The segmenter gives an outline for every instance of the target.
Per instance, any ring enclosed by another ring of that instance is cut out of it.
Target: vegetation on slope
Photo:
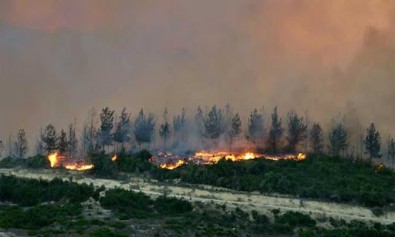
[[[378,171],[371,165],[362,161],[351,161],[338,157],[310,155],[307,160],[299,161],[286,160],[274,161],[262,159],[241,162],[223,161],[211,166],[204,166],[188,165],[175,170],[157,170],[152,173],[154,177],[160,180],[173,179],[180,179],[184,182],[198,184],[206,184],[228,188],[243,191],[258,191],[262,193],[276,193],[293,195],[303,198],[308,198],[348,203],[354,203],[369,207],[383,207],[395,202],[395,173],[389,169],[384,168]]]

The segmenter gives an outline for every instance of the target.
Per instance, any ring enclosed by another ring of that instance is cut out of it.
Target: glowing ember
[[[377,166],[376,167],[375,172],[377,173],[386,166],[382,163]]]
[[[113,155],[111,159],[112,161],[116,161],[117,159],[117,155],[115,155],[117,154]]]
[[[268,160],[272,160],[276,161],[281,160],[294,160],[298,161],[305,160],[306,158],[306,154],[302,153],[297,153],[299,154],[289,154],[274,156],[268,155],[264,155],[264,158]]]
[[[48,159],[52,168],[59,167],[61,166],[67,169],[72,170],[80,171],[92,169],[94,166],[91,164],[87,164],[83,161],[82,160],[78,161],[73,161],[67,160],[64,156],[58,155],[60,154],[56,152],[49,155],[48,154]]]
[[[75,163],[76,164],[65,165],[64,168],[71,170],[82,171],[92,169],[94,166],[92,164],[86,165],[82,165]]]
[[[187,163],[183,160],[178,160],[177,162],[173,163],[169,163],[161,164],[159,167],[163,169],[165,169],[172,170],[177,168]]]

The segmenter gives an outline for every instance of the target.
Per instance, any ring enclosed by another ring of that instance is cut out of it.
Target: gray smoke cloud
[[[61,0],[11,1],[1,0],[0,5],[0,127],[0,139],[5,140],[12,131],[15,135],[17,128],[25,128],[31,140],[38,135],[41,126],[51,123],[64,128],[76,117],[81,125],[89,108],[109,106],[119,111],[125,105],[135,116],[141,107],[158,115],[167,107],[171,113],[178,113],[184,106],[191,115],[197,106],[217,104],[223,106],[228,102],[246,117],[253,108],[265,106],[267,112],[277,104],[282,115],[292,108],[301,113],[308,109],[312,119],[328,123],[335,113],[353,111],[353,116],[359,118],[364,126],[374,120],[382,131],[395,134],[395,126],[393,122],[395,94],[395,69],[393,65],[395,52],[394,13],[395,1],[348,1],[272,0],[228,1],[212,0],[187,1],[179,0],[149,1],[140,0],[94,1]]]

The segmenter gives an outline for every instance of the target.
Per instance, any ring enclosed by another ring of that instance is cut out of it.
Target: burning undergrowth
[[[55,168],[62,167],[69,170],[73,170],[80,171],[89,170],[95,167],[94,166],[94,165],[89,163],[86,161],[81,159],[77,160],[66,157],[57,152],[56,152],[49,155],[48,158],[51,168]]]
[[[277,161],[280,160],[293,160],[300,161],[306,159],[306,154],[302,153],[292,154],[285,154],[273,155],[251,152],[250,151],[246,152],[234,153],[222,151],[212,152],[201,151],[188,155],[180,155],[171,153],[159,152],[157,155],[150,157],[149,162],[163,169],[173,170],[187,164],[204,165],[211,165],[216,164],[223,159],[235,162],[258,159],[264,159]],[[73,159],[56,152],[48,155],[48,158],[51,168],[55,168],[62,167],[69,170],[81,171],[93,169],[94,165],[86,160],[80,159],[79,160]],[[116,162],[118,158],[116,154],[111,157],[111,162]]]
[[[184,165],[190,163],[198,165],[212,165],[218,163],[221,159],[229,160],[237,162],[242,161],[258,159],[264,159],[277,161],[280,160],[293,160],[300,161],[306,159],[307,155],[305,153],[289,154],[285,154],[273,155],[250,152],[233,153],[221,151],[215,152],[211,152],[202,151],[194,153],[193,155],[180,155],[169,153],[161,152],[151,158],[150,162],[159,166],[160,168],[172,170]]]

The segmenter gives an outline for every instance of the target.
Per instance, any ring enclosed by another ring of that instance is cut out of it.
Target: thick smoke
[[[395,126],[393,122],[395,93],[394,69],[393,64],[395,52],[394,15],[395,1],[347,1],[273,0],[229,1],[211,0],[189,1],[176,0],[154,1],[135,0],[113,1],[42,0],[34,1],[0,1],[0,111],[0,139],[6,140],[9,134],[20,128],[25,128],[32,141],[39,132],[40,127],[51,122],[58,127],[65,127],[76,118],[81,125],[89,108],[109,106],[119,111],[125,105],[135,116],[141,107],[159,116],[166,106],[171,113],[177,113],[184,106],[191,115],[197,106],[217,104],[223,106],[228,102],[246,118],[253,108],[265,106],[267,112],[276,104],[283,115],[291,108],[301,113],[308,109],[311,118],[328,124],[335,113],[353,111],[352,116],[359,119],[364,126],[373,120],[381,130],[395,134]]]

